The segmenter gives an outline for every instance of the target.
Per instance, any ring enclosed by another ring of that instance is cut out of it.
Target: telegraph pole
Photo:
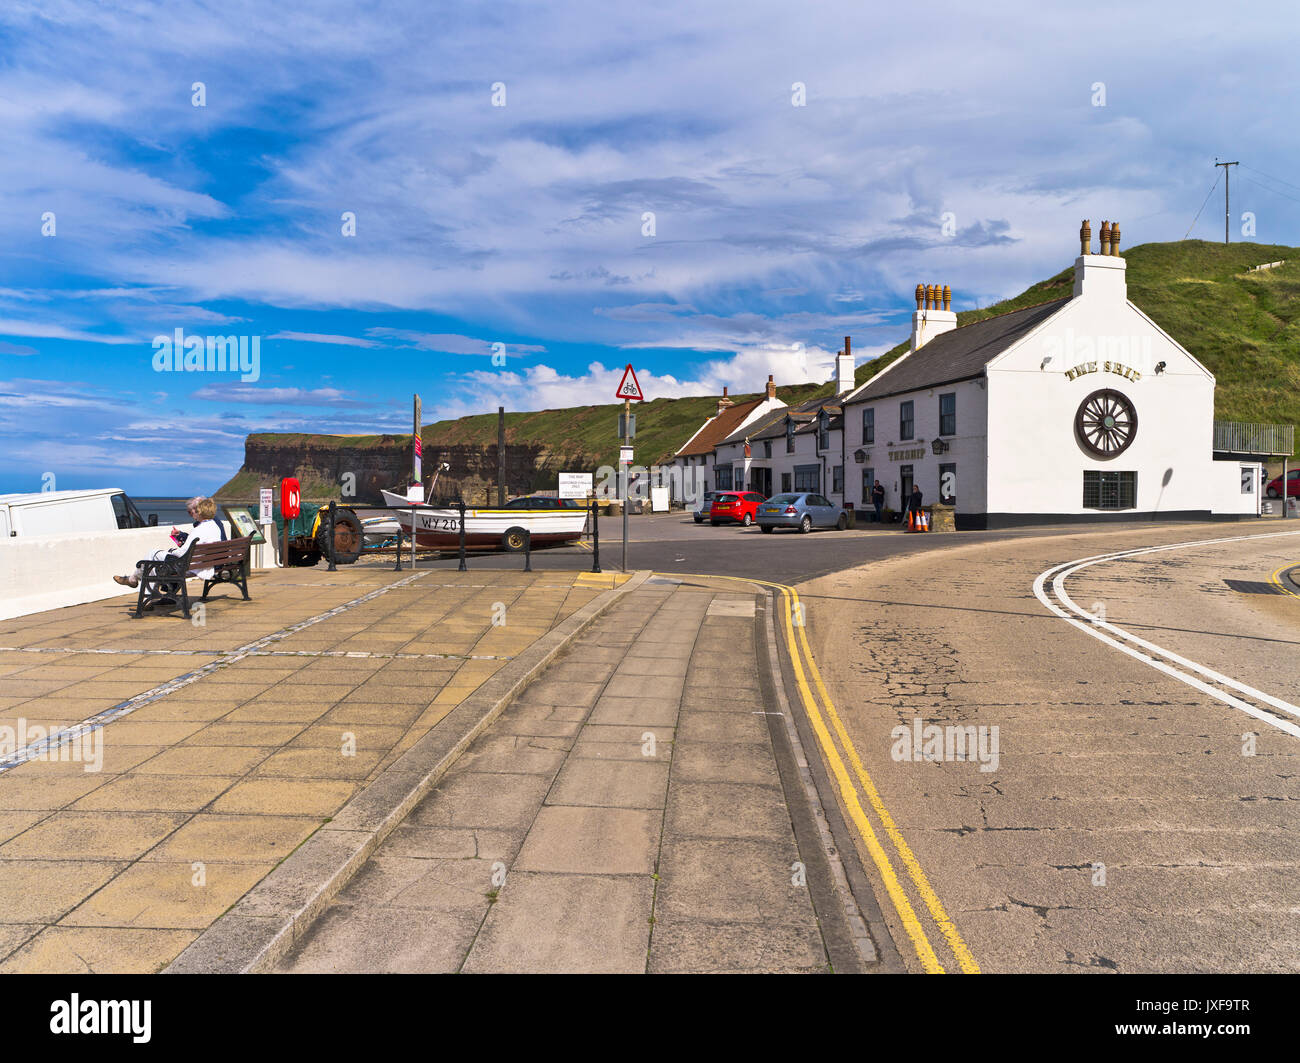
[[[1229,198],[1229,172],[1228,167],[1238,165],[1238,161],[1226,162],[1219,162],[1216,157],[1215,166],[1224,166],[1225,192],[1225,244],[1230,243],[1229,227],[1230,223]]]

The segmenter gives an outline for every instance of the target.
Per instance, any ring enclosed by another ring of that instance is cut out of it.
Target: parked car
[[[699,505],[694,514],[695,523],[701,524],[706,517],[710,513],[712,502],[715,496],[716,492],[705,492],[702,497]]]
[[[551,496],[526,496],[512,499],[503,506],[494,508],[519,509],[578,509],[587,508],[583,500],[573,499],[562,499]]]
[[[1289,497],[1300,497],[1300,469],[1288,470],[1286,493]],[[1266,489],[1267,497],[1274,499],[1280,498],[1282,493],[1282,479],[1280,475],[1269,482]]]
[[[791,528],[807,534],[815,527],[845,529],[849,520],[842,509],[821,495],[812,493],[784,493],[772,497],[758,506],[757,521],[762,532],[768,534],[778,528]]]
[[[726,491],[716,493],[709,511],[710,522],[715,527],[724,522],[736,522],[748,528],[756,518],[759,505],[765,500],[765,496],[757,492],[741,492]]]

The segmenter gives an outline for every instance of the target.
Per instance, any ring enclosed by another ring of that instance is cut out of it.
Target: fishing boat
[[[467,548],[500,548],[510,552],[522,551],[530,541],[532,546],[576,541],[582,536],[588,516],[586,508],[561,505],[557,500],[519,499],[504,507],[465,508],[465,541]],[[386,505],[402,508],[390,512],[408,534],[413,530],[418,547],[433,549],[455,549],[460,543],[460,509],[443,504],[431,505],[413,504],[403,495],[386,490],[381,490]]]

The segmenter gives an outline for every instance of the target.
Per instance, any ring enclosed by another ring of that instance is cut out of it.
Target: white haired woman
[[[189,500],[186,509],[194,521],[192,529],[188,532],[181,532],[173,527],[172,538],[175,545],[170,549],[156,550],[148,560],[159,561],[168,556],[180,557],[189,547],[191,539],[196,539],[199,544],[222,541],[228,537],[221,522],[215,519],[217,508],[214,500],[205,496],[198,496]],[[120,585],[136,588],[143,573],[144,560],[136,566],[133,573],[127,576],[114,575],[113,580]],[[210,578],[213,574],[211,569],[195,573],[200,578]]]

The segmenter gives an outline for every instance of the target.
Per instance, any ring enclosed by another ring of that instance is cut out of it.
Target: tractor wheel
[[[352,509],[336,509],[335,517],[334,538],[335,560],[337,564],[353,564],[360,556],[364,539],[362,526]],[[328,559],[328,514],[324,511],[314,540],[320,555]]]
[[[529,543],[530,534],[526,529],[518,527],[512,527],[505,532],[502,539],[502,544],[505,551],[511,553],[523,552]]]

